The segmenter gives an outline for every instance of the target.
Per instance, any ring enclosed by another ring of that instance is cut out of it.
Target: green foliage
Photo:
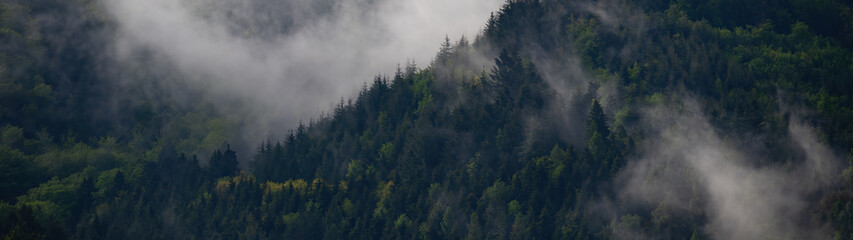
[[[612,197],[612,180],[636,151],[634,144],[645,140],[636,115],[647,105],[665,105],[681,93],[696,97],[715,126],[749,135],[768,136],[769,160],[790,161],[788,146],[771,138],[787,134],[787,118],[779,106],[800,105],[816,110],[812,118],[824,142],[841,149],[853,149],[853,100],[850,5],[841,1],[628,1],[618,6],[636,8],[628,18],[589,10],[595,7],[583,1],[508,1],[471,44],[465,37],[454,43],[446,37],[431,65],[420,70],[411,63],[391,78],[377,77],[352,100],[338,104],[330,115],[299,126],[278,142],[263,142],[255,152],[238,153],[222,144],[236,139],[253,114],[236,103],[236,112],[222,113],[209,106],[182,103],[151,91],[159,99],[135,102],[113,114],[96,114],[104,99],[115,94],[105,90],[112,79],[97,78],[97,60],[81,48],[103,42],[96,32],[113,25],[106,16],[92,18],[92,1],[0,3],[0,53],[0,171],[0,216],[13,215],[9,220],[0,219],[0,235],[10,240],[62,236],[79,239],[177,239],[311,239],[323,237],[331,239],[574,239],[643,237],[673,239],[702,239],[713,236],[700,227],[710,217],[691,208],[685,213],[665,200],[643,206],[632,206],[615,219],[603,219],[592,210],[598,205],[590,200]],[[849,239],[852,235],[851,168],[839,176],[847,181],[823,195],[816,213],[832,227],[836,239]],[[75,41],[48,41],[62,24],[38,21],[48,14],[79,16],[75,22],[92,27]],[[207,168],[201,168],[195,155],[210,156]],[[251,161],[248,171],[239,171],[239,161]],[[679,169],[654,166],[656,171],[673,172]],[[493,64],[483,64],[482,57],[493,58]],[[198,93],[188,92],[187,99],[195,99]]]
[[[2,198],[0,201],[12,201],[14,197],[23,194],[28,189],[37,185],[39,179],[43,176],[36,167],[31,158],[16,150],[0,144],[0,169],[3,169],[0,173],[0,195]]]
[[[0,142],[5,145],[10,146],[16,146],[23,138],[23,129],[9,125],[6,125],[0,132]]]
[[[568,33],[570,37],[579,56],[583,56],[583,60],[587,65],[594,66],[600,64],[601,58],[599,54],[598,54],[601,50],[599,45],[601,41],[599,26],[598,21],[594,19],[578,18],[569,25],[568,29]]]

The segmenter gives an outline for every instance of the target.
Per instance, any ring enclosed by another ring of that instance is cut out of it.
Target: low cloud
[[[754,153],[759,144],[751,143],[752,139],[740,139],[737,134],[728,134],[712,126],[700,110],[700,105],[688,97],[675,107],[658,106],[645,111],[643,122],[648,125],[649,138],[643,143],[639,159],[631,162],[617,178],[617,186],[624,186],[617,201],[622,207],[641,204],[656,208],[651,219],[652,224],[673,224],[666,221],[679,217],[701,217],[707,219],[706,224],[695,229],[715,239],[812,239],[829,237],[828,229],[810,215],[809,210],[815,208],[816,200],[809,197],[829,186],[840,173],[841,159],[829,148],[819,141],[813,129],[792,115],[788,127],[788,142],[795,153],[788,160],[768,159]]]
[[[115,18],[117,31],[113,51],[119,63],[130,64],[142,53],[156,55],[183,76],[168,81],[185,81],[188,86],[203,89],[210,94],[209,99],[237,99],[256,115],[248,123],[247,135],[244,140],[255,143],[273,134],[281,134],[298,123],[316,117],[342,99],[351,97],[376,75],[391,75],[398,64],[411,60],[423,66],[429,63],[446,35],[452,38],[476,35],[484,26],[485,21],[491,12],[497,10],[504,1],[450,0],[423,1],[407,0],[308,1],[236,0],[223,1],[203,0],[99,0],[109,17]]]

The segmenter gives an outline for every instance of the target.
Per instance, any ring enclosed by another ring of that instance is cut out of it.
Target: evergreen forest
[[[272,138],[246,139],[244,133],[254,131],[252,118],[265,110],[239,98],[218,97],[204,86],[180,80],[187,77],[153,51],[140,50],[120,64],[99,50],[119,35],[116,16],[107,14],[102,0],[0,0],[0,236],[4,239],[690,239],[853,239],[853,3],[842,0],[508,0],[480,23],[483,29],[474,36],[446,37],[432,45],[438,50],[430,62],[406,62],[371,79],[354,79],[363,84],[356,94],[327,99],[332,107],[321,114],[283,124]],[[236,19],[235,31],[273,24]],[[321,10],[341,1],[317,1],[317,19],[333,13]],[[276,24],[285,33],[301,26]]]

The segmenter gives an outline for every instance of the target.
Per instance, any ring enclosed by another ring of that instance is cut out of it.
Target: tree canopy
[[[802,1],[534,0],[508,0],[475,38],[445,39],[430,65],[407,64],[391,76],[378,75],[351,99],[341,100],[330,113],[300,124],[281,139],[267,139],[250,152],[236,152],[230,144],[240,141],[247,122],[240,103],[222,112],[207,104],[162,94],[169,85],[127,89],[99,74],[100,59],[84,49],[115,36],[111,17],[99,13],[93,1],[0,1],[0,190],[0,235],[7,239],[488,239],[722,238],[707,225],[715,216],[708,210],[710,196],[690,167],[671,162],[643,165],[640,159],[651,151],[660,132],[652,126],[678,123],[646,123],[657,105],[680,111],[693,107],[724,140],[753,148],[760,161],[747,163],[783,171],[799,165],[812,149],[797,146],[789,127],[800,119],[814,127],[818,144],[853,162],[853,4],[840,0]],[[853,168],[845,161],[826,185],[815,190],[802,202],[806,213],[794,220],[828,226],[811,237],[853,239]],[[624,172],[646,170],[645,187],[667,179],[678,182],[691,196],[680,196],[664,191],[644,202],[604,209],[619,198]],[[95,113],[107,106],[103,99],[119,99],[124,107],[107,114]],[[786,226],[756,223],[762,233],[785,232]],[[167,73],[139,74],[138,80],[175,77]],[[187,99],[194,99],[202,90],[186,88]],[[768,235],[796,240],[807,235]],[[678,100],[686,96],[696,101],[695,106]],[[157,61],[142,58],[135,64],[149,64]],[[734,153],[720,158],[738,158]]]

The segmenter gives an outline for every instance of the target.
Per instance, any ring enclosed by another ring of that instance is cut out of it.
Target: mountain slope
[[[31,81],[25,70],[4,72],[4,92],[2,164],[5,184],[0,213],[11,216],[2,222],[0,234],[12,239],[34,238],[339,239],[519,239],[664,238],[668,239],[853,238],[850,154],[853,155],[852,93],[853,57],[850,47],[851,12],[849,3],[840,1],[755,3],[674,1],[508,1],[475,39],[446,40],[430,65],[422,69],[410,63],[389,77],[377,76],[352,100],[340,102],[331,113],[297,128],[280,141],[267,141],[253,153],[233,152],[229,145],[211,154],[203,168],[189,146],[216,145],[225,140],[233,116],[194,104],[182,105],[169,99],[139,105],[133,120],[119,121],[116,129],[135,128],[134,136],[123,136],[121,131],[87,131],[81,142],[70,133],[51,139],[85,121],[73,118],[21,120],[28,106],[42,104],[67,111],[92,105],[97,97],[67,105],[69,96],[93,89],[86,83],[72,81],[68,94],[46,97],[58,83]],[[17,32],[28,31],[9,19],[25,5],[3,4],[8,49],[3,57],[40,53]],[[4,59],[5,69],[25,68],[23,64]],[[252,159],[248,169],[238,170],[238,160]],[[25,57],[38,66],[40,57]],[[80,71],[97,71],[89,66],[79,66]],[[32,12],[45,11],[32,4]]]

